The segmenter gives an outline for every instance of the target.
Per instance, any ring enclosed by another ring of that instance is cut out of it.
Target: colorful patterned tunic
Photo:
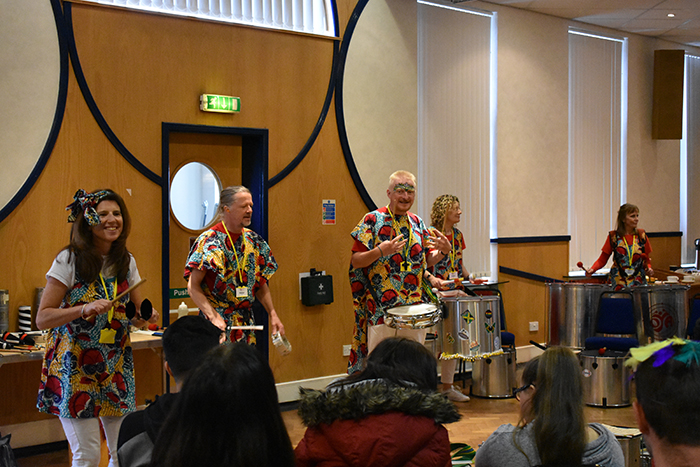
[[[463,251],[465,248],[463,234],[454,226],[452,235],[448,237],[452,246],[450,254],[445,256],[441,259],[433,266],[428,269],[435,276],[441,279],[446,280],[450,279],[450,273],[456,272],[458,276],[456,277],[461,279],[463,271]],[[462,278],[465,280],[468,278]]]
[[[125,307],[130,298],[128,294],[115,305],[112,321],[108,324],[108,313],[97,315],[92,322],[79,318],[59,327],[51,329],[47,341],[38,396],[37,406],[40,411],[66,418],[91,418],[105,416],[121,416],[135,410],[135,389],[133,359]],[[101,299],[113,299],[116,278],[105,277],[106,291],[100,280],[87,284],[76,273],[74,286],[70,287],[60,306],[66,308],[77,306]],[[100,343],[100,333],[107,327],[115,331],[114,343]],[[129,277],[117,286],[116,295],[129,288]]]
[[[427,243],[429,232],[420,218],[410,212],[406,215],[391,217],[387,208],[383,207],[365,215],[350,235],[364,248],[371,250],[383,241],[393,239],[397,234],[395,228],[397,226],[404,239],[411,239],[402,251],[391,256],[384,256],[367,267],[360,269],[349,268],[350,281],[355,315],[354,338],[348,368],[349,374],[360,370],[367,355],[367,325],[383,325],[385,310],[393,307],[423,302],[422,281],[426,265]]]
[[[193,244],[185,267],[184,278],[188,279],[193,269],[205,270],[205,277],[201,287],[213,307],[223,318],[227,326],[237,326],[254,325],[252,306],[257,292],[277,270],[278,266],[266,241],[252,230],[243,229],[243,235],[231,234],[235,247],[235,254],[221,221],[212,228],[202,233]],[[231,330],[226,340],[232,342],[245,340],[249,344],[255,344],[255,331]],[[236,288],[247,287],[247,297],[237,297]],[[242,266],[239,271],[239,260]]]
[[[645,273],[648,255],[651,253],[651,245],[648,240],[644,230],[638,229],[636,234],[628,237],[632,237],[632,245],[628,244],[625,236],[621,236],[615,231],[609,232],[607,249],[604,247],[603,251],[613,255],[613,264],[610,270],[610,283],[615,290],[625,287],[643,285],[647,283]]]

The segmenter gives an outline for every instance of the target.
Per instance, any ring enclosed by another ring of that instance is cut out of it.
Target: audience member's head
[[[181,384],[192,369],[196,368],[201,362],[206,353],[219,345],[220,329],[201,316],[185,316],[178,319],[168,326],[163,334],[162,343],[165,356],[166,367],[175,379],[176,383]]]
[[[550,347],[541,355],[529,361],[522,373],[522,387],[518,396],[521,406],[521,427],[533,422],[536,444],[543,465],[579,465],[586,445],[586,424],[584,416],[583,387],[581,369],[578,359],[571,350],[561,347]]]
[[[415,340],[399,337],[393,337],[382,340],[368,356],[365,369],[346,378],[331,386],[343,385],[371,379],[383,379],[398,385],[416,385],[420,390],[433,391],[437,389],[437,360],[427,348]]]
[[[627,362],[632,367],[636,366],[635,379],[637,400],[633,404],[640,430],[644,435],[657,465],[670,465],[679,466],[694,458],[694,462],[687,465],[698,465],[700,452],[700,342],[675,338],[631,350],[632,358]]]
[[[273,373],[256,348],[243,343],[235,343],[227,346],[220,346],[210,352],[195,370],[187,377],[180,395],[156,441],[153,454],[153,466],[183,467],[196,465],[261,467],[278,466],[286,467],[295,465],[292,446],[280,412]]]

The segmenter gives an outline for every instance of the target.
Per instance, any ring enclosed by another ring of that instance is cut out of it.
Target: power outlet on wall
[[[539,322],[537,321],[533,321],[535,322],[529,322],[529,331],[534,332],[539,331]]]
[[[342,355],[345,356],[349,356],[351,351],[351,345],[343,345],[342,348]]]

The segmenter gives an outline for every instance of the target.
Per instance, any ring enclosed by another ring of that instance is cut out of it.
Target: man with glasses
[[[450,241],[439,231],[429,232],[421,218],[409,211],[415,199],[416,177],[408,171],[398,171],[391,174],[387,191],[389,202],[386,206],[366,214],[351,233],[354,240],[351,262],[350,277],[355,315],[354,338],[348,368],[350,374],[362,369],[364,358],[384,338],[399,334],[424,343],[426,329],[409,329],[395,330],[384,325],[385,311],[394,307],[424,302],[422,284],[427,267],[434,265],[450,251]],[[429,280],[438,280],[431,276]]]

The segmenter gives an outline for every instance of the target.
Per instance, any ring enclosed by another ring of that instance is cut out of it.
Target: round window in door
[[[189,230],[198,231],[209,227],[216,221],[220,192],[222,188],[220,179],[211,167],[199,162],[191,162],[185,164],[178,169],[172,179],[170,190],[170,205],[173,216],[180,225]]]

